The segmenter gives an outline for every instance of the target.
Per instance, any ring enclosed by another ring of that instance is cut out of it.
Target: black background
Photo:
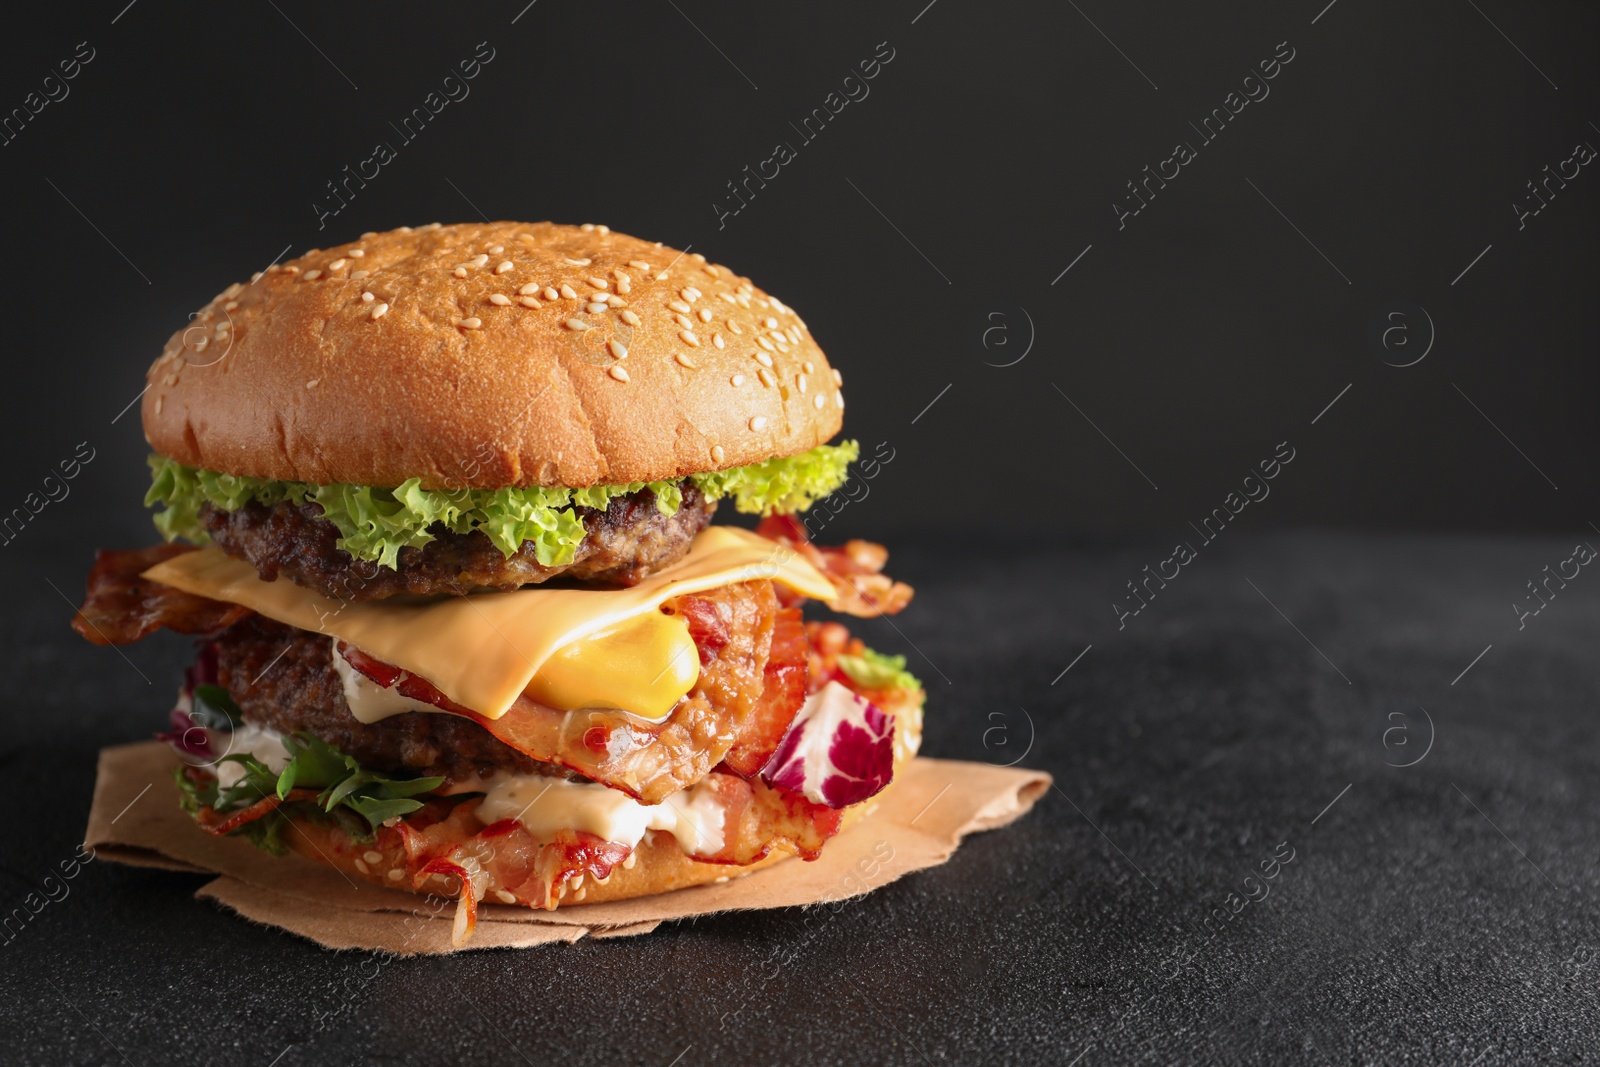
[[[1600,145],[1593,50],[1600,10],[1589,4],[1337,3],[1313,24],[1322,4],[1206,4],[1142,7],[954,3],[878,5],[806,5],[784,10],[649,3],[611,9],[540,0],[512,24],[522,5],[133,5],[47,6],[8,32],[0,106],[13,108],[86,39],[97,57],[0,152],[14,264],[6,279],[15,385],[0,500],[11,508],[84,439],[98,458],[31,539],[131,540],[146,536],[136,499],[146,482],[136,410],[116,421],[164,340],[215,292],[277,258],[398,225],[485,218],[600,222],[728,263],[797,308],[849,382],[848,434],[896,448],[893,470],[844,522],[876,536],[977,522],[1061,535],[1183,531],[1286,439],[1306,458],[1245,521],[1265,525],[1576,532],[1595,519],[1596,194],[1587,167],[1520,231],[1512,204],[1581,140]],[[1209,146],[1192,129],[1282,43],[1296,56]],[[409,144],[392,129],[486,40],[496,58]],[[895,58],[810,144],[792,129],[883,42]],[[1112,203],[1185,139],[1200,155],[1121,230]],[[320,231],[316,201],[382,139],[398,156]],[[739,214],[718,222],[728,183],[783,140],[798,156]],[[1415,310],[1403,321],[1411,348],[1384,351],[1372,324],[1409,306],[1430,316],[1438,339],[1424,361],[1401,370],[1427,338]],[[1312,430],[1309,422],[1349,383],[1351,390]]]
[[[162,722],[183,641],[146,642],[123,660],[64,631],[92,547],[146,543],[144,448],[131,404],[161,343],[215,292],[278,258],[402,224],[500,218],[602,223],[727,263],[798,310],[848,382],[847,433],[896,457],[829,532],[885,539],[920,599],[897,623],[862,627],[875,646],[906,653],[930,685],[929,755],[996,760],[992,713],[1039,724],[1029,759],[1064,786],[1018,827],[970,841],[951,863],[873,894],[812,943],[789,913],[707,919],[631,942],[392,964],[349,994],[344,959],[187,900],[195,879],[92,865],[69,897],[5,947],[0,1040],[22,1062],[326,1062],[358,1059],[619,1062],[794,1062],[1527,1062],[1593,1055],[1596,918],[1595,599],[1582,580],[1522,631],[1507,605],[1594,528],[1596,202],[1589,166],[1520,230],[1513,206],[1580,141],[1599,145],[1594,4],[1491,0],[1182,5],[909,3],[752,9],[687,0],[633,5],[184,5],[121,1],[11,12],[0,48],[0,113],[15,107],[86,40],[96,58],[0,152],[11,256],[4,278],[11,380],[0,510],[10,510],[84,441],[95,460],[0,552],[12,604],[0,638],[17,686],[0,763],[22,807],[1,865],[8,909],[79,841],[98,745],[142,738]],[[1110,604],[1284,441],[1297,457],[1174,589],[1121,631]],[[496,58],[324,230],[312,203],[482,43]],[[1285,41],[1295,59],[1121,230],[1113,203]],[[1244,873],[1284,838],[1301,850],[1279,893],[1168,980],[1168,964]],[[883,42],[895,56],[812,144],[791,130]],[[785,140],[799,153],[743,212],[718,225],[726,184]],[[1439,732],[1429,760],[1405,771],[1384,730],[1424,706]],[[770,954],[800,948],[774,982],[752,980]],[[715,1021],[749,999],[737,1026]]]

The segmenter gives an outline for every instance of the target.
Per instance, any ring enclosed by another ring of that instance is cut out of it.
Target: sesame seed
[[[479,254],[469,261],[472,266],[478,267],[482,267],[486,265],[489,258],[487,254]]]
[[[603,302],[593,302],[586,305],[586,310],[590,313],[599,313],[607,310],[608,305]]]
[[[329,270],[338,270],[342,268],[346,265],[347,259],[341,258],[329,263]]]
[[[832,371],[832,376],[836,386],[842,386],[842,374],[838,369],[834,368]]]
[[[156,399],[154,409],[156,414],[160,414],[163,406],[164,397],[158,396]]]
[[[809,374],[814,372],[814,362],[807,360],[802,363],[802,368],[804,372]]]
[[[839,408],[844,409],[845,403],[841,392],[834,395]]]
[[[674,321],[679,325],[681,329],[693,331],[694,327],[694,323],[685,315],[681,313],[674,314]]]
[[[692,309],[686,302],[679,300],[669,301],[667,306],[672,310],[684,314],[688,314]]]
[[[617,293],[627,294],[631,292],[631,280],[624,274],[617,282]]]
[[[702,264],[706,263],[706,257],[700,253],[691,253],[689,258],[698,264]]]
[[[764,320],[763,324],[768,330],[776,329],[778,324],[776,318],[768,317]]]
[[[649,272],[651,269],[650,263],[640,260],[629,260],[628,265],[644,272]]]
[[[559,298],[559,293],[554,287],[546,287],[543,292],[543,295],[546,300],[553,302]]]
[[[370,870],[362,858],[356,858],[354,862],[355,866],[363,875],[370,874]]]
[[[467,275],[467,271],[465,267],[461,266],[457,266],[453,271],[454,276],[458,278],[465,278]]]
[[[375,320],[383,316],[389,310],[390,306],[388,303],[378,303],[373,308],[371,312],[371,319]]]
[[[752,355],[759,363],[766,367],[773,367],[773,362],[772,357],[766,353],[762,352],[757,352]]]
[[[718,296],[729,303],[736,303],[736,299],[732,294],[724,291],[719,293]]]
[[[512,893],[504,889],[496,889],[495,892],[497,899],[506,904],[516,904],[516,898]]]
[[[500,254],[504,250],[502,245],[494,245],[488,250],[490,254]]]
[[[752,418],[749,422],[750,429],[755,432],[761,432],[766,426],[768,420],[763,416],[758,415]]]
[[[522,306],[534,309],[540,309],[542,305],[539,300],[531,296],[523,296],[518,298],[518,301]]]
[[[692,287],[686,287],[679,290],[679,295],[682,299],[691,304],[701,295],[699,291]]]
[[[721,464],[725,458],[725,451],[722,446],[718,445],[712,448],[710,454],[712,461]]]
[[[709,323],[712,318],[712,313],[709,308],[703,308],[697,314],[698,318],[704,323]]]
[[[814,406],[819,410],[824,406],[825,400],[824,396],[821,394],[817,394],[814,399]]]
[[[806,375],[802,374],[797,376],[796,380],[798,391],[803,394],[807,392],[808,382]]]
[[[374,850],[369,850],[362,854],[367,863],[374,865],[381,863],[383,860],[383,854]]]
[[[361,280],[369,276],[371,272],[366,270],[357,270],[350,275],[350,280]]]
[[[687,353],[679,351],[675,355],[675,359],[677,363],[686,368],[695,370],[697,366]]]
[[[760,346],[770,351],[775,350],[775,347],[769,339],[765,337],[758,337],[757,342]]]
[[[488,300],[493,304],[499,306],[508,306],[511,302],[510,298],[503,294],[499,293],[489,295]]]
[[[365,255],[365,251],[361,249],[353,249],[348,252],[349,257],[360,258]]]
[[[678,335],[681,340],[693,347],[698,347],[699,341],[696,335],[690,330],[680,329]]]
[[[706,274],[714,278],[719,277],[719,269],[713,265],[707,264],[702,268]]]
[[[519,288],[518,295],[529,296],[537,295],[540,288],[538,283],[528,283]]]
[[[609,376],[618,381],[625,383],[630,380],[629,375],[626,369],[619,365],[613,365],[608,370]]]
[[[614,294],[606,294],[605,300],[610,307],[617,308],[627,307],[627,302]]]
[[[322,271],[318,269],[314,269],[306,272],[303,276],[305,280],[312,281],[317,280],[321,275]]]
[[[736,301],[741,308],[750,309],[750,299],[748,294],[742,292],[736,296]]]
[[[630,310],[624,310],[620,316],[622,320],[631,326],[637,327],[641,325],[641,321],[636,313]]]
[[[365,303],[369,303],[375,300],[374,295],[369,291],[363,291],[360,298]]]
[[[481,328],[482,324],[481,319],[475,316],[463,318],[457,321],[456,325],[460,328],[467,329],[476,329]]]
[[[665,270],[660,272],[656,273],[654,277],[656,281],[663,281],[668,278],[668,274]]]
[[[608,341],[608,348],[614,357],[620,359],[625,359],[628,355],[628,349],[623,343],[615,339]]]
[[[722,349],[726,346],[720,333],[718,333],[713,335],[713,343],[718,349]]]
[[[577,295],[576,291],[568,284],[563,284],[559,289],[560,294],[563,298],[570,299],[575,299]]]
[[[736,387],[742,386],[745,380],[744,374],[734,374],[730,380],[731,384]]]
[[[576,258],[564,257],[565,261],[570,264],[576,266],[588,266],[593,261],[589,258]],[[585,226],[586,231],[592,229],[592,227]]]
[[[593,287],[604,290],[609,289],[609,282],[602,278],[591,276],[584,279]]]
[[[573,316],[565,321],[565,325],[570,329],[577,331],[583,331],[590,328],[590,324]]]
[[[771,371],[764,367],[757,371],[761,383],[769,388],[775,385],[776,380]]]
[[[742,327],[734,320],[730,318],[726,321],[731,332],[737,335],[743,334]]]
[[[503,260],[495,267],[495,274],[502,274],[508,272],[513,269],[513,263],[509,260]]]
[[[403,876],[403,871],[397,868],[396,869],[392,869],[386,874],[389,881],[400,881]]]
[[[789,346],[783,342],[776,342],[776,346],[779,353],[787,353],[789,350]]]

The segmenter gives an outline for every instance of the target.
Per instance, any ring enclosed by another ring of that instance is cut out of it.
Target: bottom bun
[[[453,940],[459,945],[472,935],[479,902],[544,909],[638,898],[743,876],[791,857],[791,852],[776,850],[747,865],[706,862],[688,856],[671,833],[649,831],[634,849],[588,835],[565,833],[553,841],[537,841],[510,819],[487,826],[476,817],[482,798],[435,800],[403,820],[380,828],[370,842],[353,839],[337,821],[291,808],[279,813],[289,825],[281,840],[299,854],[376,885],[423,894],[458,898]],[[843,810],[835,833],[842,831],[874,810],[913,758],[920,741],[922,691],[916,690],[883,701],[896,713],[894,779],[874,797]]]

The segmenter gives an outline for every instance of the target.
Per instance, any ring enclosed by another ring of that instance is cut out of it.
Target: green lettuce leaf
[[[238,764],[244,775],[232,785],[219,789],[214,777],[193,782],[180,766],[173,775],[180,791],[180,805],[193,816],[204,806],[223,812],[240,809],[272,795],[284,800],[295,787],[321,790],[315,798],[282,804],[268,815],[239,827],[234,833],[247,838],[264,850],[280,856],[286,850],[281,838],[290,814],[299,811],[334,817],[355,840],[370,841],[382,822],[411,813],[423,805],[413,797],[436,789],[445,782],[443,777],[397,778],[366,769],[331,744],[304,732],[283,737],[283,744],[291,758],[281,772],[274,772],[254,756],[243,754],[226,756],[220,761]]]
[[[864,649],[862,656],[839,655],[836,660],[841,670],[860,686],[870,689],[883,689],[898,688],[912,690],[923,688],[920,681],[906,669],[906,657],[902,655],[887,656],[869,649]]]
[[[843,484],[860,448],[854,440],[747,466],[691,475],[685,480],[629,483],[582,488],[532,487],[489,490],[427,490],[415,478],[391,488],[339,484],[321,485],[237,476],[187,466],[160,455],[151,455],[152,482],[145,505],[163,507],[153,518],[164,538],[204,543],[209,539],[198,516],[203,503],[231,512],[253,501],[269,506],[283,500],[316,503],[341,534],[336,544],[356,558],[395,569],[401,547],[421,547],[433,540],[435,525],[460,534],[480,529],[507,558],[531,541],[540,564],[557,567],[571,562],[586,533],[578,507],[604,509],[613,498],[650,489],[662,514],[673,515],[682,504],[683,481],[692,482],[710,499],[732,498],[739,512],[765,514],[802,511]]]

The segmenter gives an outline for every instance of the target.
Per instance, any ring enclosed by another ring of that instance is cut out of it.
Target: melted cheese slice
[[[285,624],[343,639],[376,658],[429,680],[451,700],[492,719],[499,719],[525,691],[541,703],[565,710],[598,707],[626,710],[650,719],[663,719],[698,678],[698,656],[683,619],[657,610],[669,598],[748,580],[771,579],[809,597],[826,600],[835,596],[831,584],[816,568],[788,548],[738,528],[713,526],[698,535],[685,559],[626,590],[594,590],[535,587],[402,603],[391,600],[348,602],[326,597],[284,580],[263,582],[251,566],[211,547],[180,555],[144,571],[145,578],[197,595],[237,604]]]

